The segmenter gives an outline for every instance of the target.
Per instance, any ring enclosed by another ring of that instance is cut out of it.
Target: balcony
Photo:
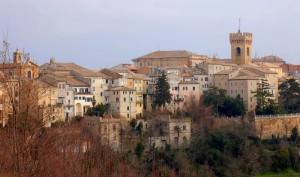
[[[185,100],[182,98],[174,98],[174,100],[173,98],[174,102],[180,102]]]
[[[75,95],[84,95],[91,94],[91,92],[75,92]]]

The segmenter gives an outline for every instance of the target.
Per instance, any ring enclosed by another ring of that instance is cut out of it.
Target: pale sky
[[[73,62],[91,69],[97,69],[114,66],[120,63],[130,63],[132,59],[157,50],[188,50],[195,53],[211,56],[216,55],[220,58],[230,58],[230,52],[229,33],[238,31],[238,19],[241,18],[241,32],[253,32],[253,56],[260,57],[273,54],[285,59],[289,63],[300,64],[299,58],[300,54],[300,0],[294,0],[162,0],[0,0],[0,40],[4,40],[4,34],[8,33],[8,40],[11,45],[11,50],[20,49],[29,52],[32,59],[40,65],[46,62],[52,57],[61,62]]]

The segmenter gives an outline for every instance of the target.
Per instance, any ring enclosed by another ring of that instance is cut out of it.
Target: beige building
[[[112,116],[118,118],[122,118],[128,121],[129,121],[136,118],[136,90],[134,89],[129,88],[121,86],[115,86],[117,87],[112,87],[105,91],[106,103],[110,113],[111,111]]]
[[[134,62],[134,66],[138,68],[147,67],[157,67],[155,68],[163,67],[161,68],[170,67],[176,67],[180,66],[193,67],[198,63],[200,63],[208,59],[209,59],[209,57],[204,55],[200,55],[184,50],[178,50],[173,51],[156,51],[137,58],[132,60]]]
[[[261,79],[266,79],[270,86],[269,92],[273,94],[273,97],[270,98],[278,102],[278,80],[277,73],[263,68],[244,67],[246,68],[238,70],[237,71],[229,70],[220,71],[219,73],[214,74],[214,85],[221,89],[225,89],[230,97],[237,98],[238,94],[243,101],[247,112],[254,111],[256,107],[256,100],[255,93],[258,87],[258,83],[261,83]]]
[[[201,63],[197,65],[197,67],[202,69],[205,70],[208,76],[208,82],[209,86],[212,86],[214,82],[213,79],[213,75],[221,71],[226,70],[236,70],[238,69],[238,65],[232,63],[220,61],[214,60],[208,60],[206,61]]]

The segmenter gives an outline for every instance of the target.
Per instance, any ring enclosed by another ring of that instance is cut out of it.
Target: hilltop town
[[[21,132],[25,144],[38,137],[42,137],[43,132],[47,130],[59,137],[59,132],[69,132],[63,139],[70,144],[57,145],[64,152],[87,152],[94,146],[90,138],[99,138],[100,144],[108,147],[116,152],[127,152],[135,149],[138,159],[142,157],[141,153],[145,150],[152,153],[152,148],[163,149],[182,149],[189,148],[195,138],[203,136],[198,130],[209,132],[214,126],[209,126],[211,121],[219,121],[218,127],[232,125],[241,126],[245,124],[253,129],[251,136],[263,140],[292,136],[294,127],[299,127],[300,116],[298,102],[288,103],[294,97],[284,100],[283,90],[290,87],[281,88],[290,78],[295,83],[299,83],[300,75],[300,65],[290,64],[280,57],[271,55],[258,58],[252,58],[252,33],[239,31],[229,34],[229,40],[231,47],[231,59],[226,59],[198,54],[185,50],[155,51],[109,68],[94,70],[89,69],[72,62],[65,63],[52,58],[48,62],[39,66],[17,49],[13,54],[12,61],[3,60],[0,66],[1,83],[0,122],[3,130],[12,127],[12,133]],[[158,97],[159,79],[165,79],[169,88],[162,93],[169,95],[170,99],[163,100],[163,105],[156,104]],[[71,144],[72,137],[90,137],[75,141]],[[32,122],[39,127],[36,132]],[[228,99],[228,105],[220,101]],[[283,108],[279,105],[290,105]],[[220,103],[214,102],[215,97]],[[205,130],[198,127],[205,126]],[[16,154],[17,150],[11,152]]]

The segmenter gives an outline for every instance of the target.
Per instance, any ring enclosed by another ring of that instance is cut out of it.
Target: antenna
[[[241,22],[241,18],[239,18],[239,25],[238,32],[240,33]]]

